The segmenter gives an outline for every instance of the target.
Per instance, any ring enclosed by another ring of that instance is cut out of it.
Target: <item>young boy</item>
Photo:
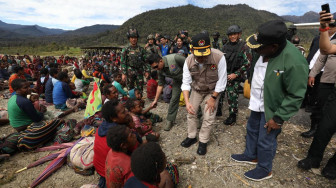
[[[148,108],[142,111],[142,113],[146,119],[150,119],[153,125],[158,122],[162,122],[162,118],[159,115],[149,112],[150,110],[156,107],[157,106],[149,106]],[[142,98],[142,94],[138,89],[134,89],[134,95],[135,99],[139,100],[142,108],[144,108],[145,104],[145,102]]]
[[[160,135],[159,133],[155,133],[152,129],[152,122],[148,119],[143,119],[142,122],[139,116],[142,116],[143,106],[142,108],[141,104],[139,100],[132,99],[128,99],[128,100],[126,103],[126,107],[130,113],[130,114],[132,117],[134,124],[134,130],[142,136],[146,136],[146,140],[151,141],[158,141]]]
[[[111,127],[108,131],[106,138],[108,146],[111,148],[108,153],[106,158],[105,173],[106,183],[107,187],[122,187],[129,178],[133,176],[131,169],[131,161],[130,156],[131,154],[130,149],[135,148],[138,144],[136,136],[127,126],[123,125],[118,125]]]
[[[91,82],[83,79],[82,80],[83,76],[80,70],[79,69],[75,69],[74,72],[74,76],[75,74],[76,78],[74,82],[75,86],[76,86],[76,90],[74,91],[83,92],[87,91],[88,87],[90,83]]]
[[[156,81],[157,75],[157,71],[152,71],[151,74],[151,78],[152,79],[148,80],[147,85],[147,98],[151,100],[153,100],[155,98],[158,85],[158,82]]]
[[[120,73],[116,73],[115,75],[114,73],[114,79],[113,84],[117,89],[120,95],[119,99],[120,98],[121,98],[125,96],[127,96],[127,92],[123,90],[121,83],[120,85],[121,79],[122,81],[121,75]]]

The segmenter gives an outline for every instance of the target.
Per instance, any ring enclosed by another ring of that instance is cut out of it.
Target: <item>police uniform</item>
[[[200,156],[206,154],[207,143],[209,140],[212,125],[215,121],[216,107],[212,113],[207,108],[207,101],[212,97],[215,101],[215,107],[217,106],[219,98],[214,97],[212,93],[219,93],[225,90],[226,80],[227,77],[226,72],[226,64],[224,54],[220,51],[216,49],[210,49],[210,39],[208,35],[203,33],[201,33],[193,37],[192,41],[193,47],[193,54],[187,58],[183,68],[183,82],[181,88],[184,92],[184,97],[190,101],[186,101],[186,106],[191,105],[196,112],[202,104],[203,114],[203,120],[199,135],[199,146],[197,152]],[[184,147],[188,147],[196,142],[197,126],[199,122],[197,115],[188,113],[187,115],[188,133],[188,137],[180,145]],[[206,61],[203,63],[196,62],[195,56],[206,56]],[[185,96],[190,90],[192,89],[190,96]]]
[[[159,77],[158,84],[160,86],[164,86],[165,82],[165,77],[169,77],[173,79],[172,92],[172,98],[171,98],[168,110],[167,119],[168,121],[173,122],[175,121],[179,106],[179,100],[181,92],[182,77],[183,71],[183,66],[185,61],[185,57],[181,55],[177,54],[170,54],[163,57],[164,67],[162,70],[158,71],[158,79]]]
[[[125,74],[127,77],[127,82],[126,82],[128,90],[134,89],[135,87],[141,91],[142,92],[143,91],[144,79],[144,71],[149,72],[150,70],[149,66],[145,63],[145,52],[144,48],[141,47],[137,45],[138,46],[133,47],[129,45],[124,48],[123,49],[121,53],[121,66],[122,74]]]

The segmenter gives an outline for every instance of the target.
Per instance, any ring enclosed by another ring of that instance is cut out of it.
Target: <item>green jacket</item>
[[[278,56],[269,59],[267,67],[266,72],[264,83],[264,100],[265,114],[266,122],[273,118],[275,120],[286,121],[296,113],[299,109],[303,100],[306,91],[308,78],[308,64],[306,60],[299,50],[291,43],[288,40],[286,45],[282,52]],[[253,66],[251,68],[252,72],[254,68],[255,62],[253,62]]]
[[[176,82],[182,82],[183,72],[183,67],[186,58],[184,56],[177,54],[170,54],[165,56],[164,55],[163,60],[165,65],[163,69],[159,71],[158,70],[159,80],[158,85],[163,86],[165,83],[165,77],[169,77],[171,78]]]
[[[274,120],[279,118],[284,121],[286,121],[296,113],[299,109],[303,100],[304,96],[306,92],[308,79],[308,64],[306,60],[298,49],[291,43],[287,40],[287,45],[277,57],[269,59],[266,71],[265,79],[264,84],[264,95],[265,117],[267,121],[273,118]]]

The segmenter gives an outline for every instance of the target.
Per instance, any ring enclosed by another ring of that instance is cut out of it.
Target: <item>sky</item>
[[[309,11],[319,12],[321,8],[320,4],[329,3],[331,12],[336,12],[336,0],[249,0],[166,0],[0,0],[1,13],[0,14],[0,20],[7,23],[27,25],[37,25],[50,28],[58,28],[68,30],[72,30],[86,26],[98,24],[121,25],[130,18],[146,11],[157,9],[161,9],[191,4],[203,8],[211,8],[219,4],[246,4],[258,10],[266,10],[280,15],[295,15],[300,16]]]

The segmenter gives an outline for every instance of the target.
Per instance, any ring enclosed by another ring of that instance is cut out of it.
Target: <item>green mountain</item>
[[[175,36],[179,30],[188,30],[190,36],[191,36],[203,30],[206,30],[210,33],[217,31],[223,36],[226,35],[226,31],[229,26],[235,24],[240,25],[243,30],[243,36],[245,37],[255,32],[258,25],[267,21],[277,19],[284,20],[276,14],[265,11],[256,10],[244,4],[240,4],[238,5],[218,5],[212,8],[202,8],[191,5],[148,11],[138,15],[128,20],[116,30],[105,35],[101,35],[99,40],[94,41],[90,41],[90,45],[95,45],[113,43],[124,44],[127,42],[126,33],[129,27],[133,26],[137,28],[139,32],[141,42],[145,42],[148,34],[157,32],[166,35]]]

